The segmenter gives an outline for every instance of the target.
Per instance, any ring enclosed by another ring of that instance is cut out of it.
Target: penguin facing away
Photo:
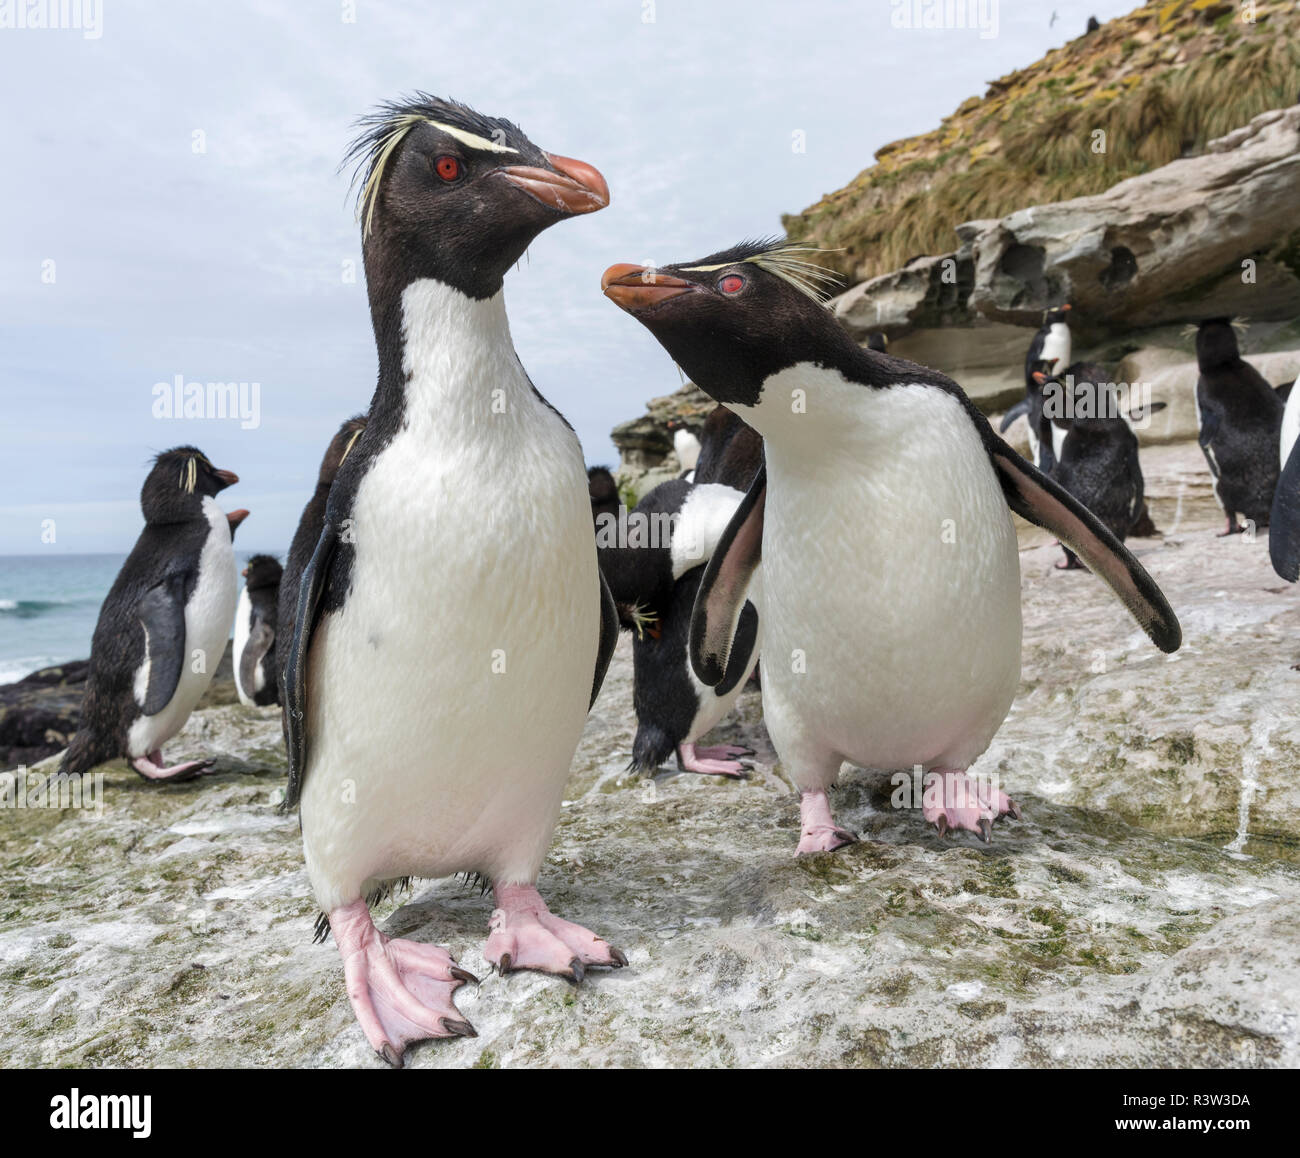
[[[364,262],[380,372],[367,423],[333,481],[319,541],[304,573],[284,678],[290,767],[286,804],[299,803],[306,864],[315,895],[341,952],[352,1007],[373,1049],[394,1066],[413,1040],[475,1033],[451,999],[468,975],[437,945],[386,937],[373,924],[366,899],[401,877],[479,873],[491,880],[496,904],[484,956],[502,973],[531,968],[580,980],[588,967],[625,965],[622,953],[579,926],[553,916],[535,887],[588,709],[601,684],[617,635],[616,610],[599,574],[582,451],[573,430],[533,387],[512,345],[502,291],[504,275],[547,226],[608,204],[604,178],[587,164],[543,152],[515,124],[419,93],[367,116],[350,156],[358,162]],[[529,479],[528,502],[518,502],[519,478]],[[510,511],[510,518],[484,519],[484,510]]]
[[[167,767],[161,749],[182,727],[209,685],[223,653],[235,610],[237,589],[231,534],[248,512],[240,509],[229,516],[216,504],[215,495],[239,481],[232,472],[215,468],[197,447],[181,446],[158,454],[143,486],[140,499],[146,525],[104,600],[95,629],[80,722],[60,766],[61,773],[80,774],[109,759],[123,755],[142,777],[155,781],[187,780],[210,769],[212,760],[191,760]]]
[[[283,681],[283,659],[293,633],[301,580],[315,550],[324,522],[329,492],[337,472],[365,428],[367,420],[365,414],[357,414],[343,422],[328,444],[319,468],[317,484],[300,517],[284,566],[277,598],[277,637],[281,640],[279,674]]]
[[[1269,533],[1270,558],[1276,574],[1290,582],[1296,582],[1300,575],[1300,453],[1297,449],[1300,433],[1300,390],[1292,388],[1288,395],[1280,430],[1279,446],[1281,470],[1275,490],[1270,516]]]
[[[597,525],[602,515],[613,516],[616,520],[621,502],[616,481],[611,471],[605,466],[588,467],[588,485],[593,521],[593,525]]]
[[[762,463],[762,437],[726,406],[718,405],[707,418],[701,436],[701,451],[693,480],[697,483],[719,483],[746,492]]]
[[[274,556],[259,554],[251,557],[242,574],[246,581],[237,605],[233,649],[234,673],[237,696],[244,706],[263,706],[280,703],[276,661],[277,603],[283,568]]]
[[[1125,418],[1116,414],[1086,412],[1077,402],[1052,418],[1054,464],[1050,476],[1101,521],[1120,543],[1124,542],[1144,512],[1144,481],[1139,459],[1137,437]],[[1065,560],[1056,564],[1057,569],[1076,569],[1082,567],[1075,552],[1064,546]],[[1069,386],[1059,378],[1043,379],[1043,388],[1062,396]],[[1096,381],[1075,382],[1076,390],[1096,390]],[[1105,410],[1105,404],[1090,406],[1088,410]]]
[[[1261,528],[1268,525],[1278,474],[1277,447],[1284,406],[1271,385],[1240,355],[1236,333],[1230,318],[1203,320],[1196,333],[1197,362],[1200,372],[1195,393],[1200,444],[1214,479],[1214,492],[1226,516],[1226,527],[1220,537],[1244,531],[1238,520],[1239,515]]]
[[[720,483],[692,483],[680,477],[654,487],[628,516],[626,543],[611,547],[597,540],[602,568],[620,613],[620,623],[633,631],[633,702],[638,723],[629,770],[651,774],[675,754],[680,771],[745,778],[749,767],[739,758],[753,754],[751,749],[735,745],[700,747],[696,743],[729,713],[758,661],[759,621],[753,602],[744,604],[726,676],[716,687],[702,684],[689,665],[688,640],[694,601],[709,558],[745,493]]]
[[[645,325],[696,384],[744,418],[764,439],[765,463],[705,569],[689,637],[692,663],[703,683],[717,685],[727,671],[732,636],[750,579],[761,558],[764,644],[761,662],[765,722],[783,762],[801,790],[801,852],[829,851],[856,839],[834,822],[827,795],[844,761],[885,769],[924,768],[923,816],[941,831],[964,828],[990,839],[993,820],[1018,808],[1000,791],[965,775],[996,733],[1016,693],[1021,655],[1020,570],[1011,510],[1052,531],[1108,583],[1160,649],[1173,652],[1182,641],[1178,621],[1152,578],[1094,515],[1005,444],[955,383],[937,371],[859,347],[821,304],[818,283],[828,273],[807,261],[808,248],[784,242],[749,242],[697,261],[660,268],[651,279],[639,265],[615,265],[601,279],[605,294]]]

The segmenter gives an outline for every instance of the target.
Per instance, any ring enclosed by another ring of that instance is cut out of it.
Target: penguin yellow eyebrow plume
[[[748,251],[744,256],[730,256],[729,259],[700,265],[679,267],[684,272],[712,272],[733,264],[744,263],[754,264],[780,278],[814,300],[824,302],[834,290],[842,286],[842,279],[832,271],[800,255],[840,252],[778,239],[769,239],[754,243],[746,243],[738,249]]]
[[[519,150],[498,140],[510,125],[491,123],[462,107],[417,93],[417,99],[406,105],[388,104],[359,121],[366,131],[350,148],[344,163],[354,159],[358,162],[353,181],[354,188],[363,169],[366,176],[357,200],[357,221],[364,220],[364,237],[370,236],[378,190],[390,160],[409,132],[419,124],[428,124],[475,151],[502,154],[518,154]],[[481,132],[440,119],[434,109],[464,114],[467,119],[473,117]]]
[[[180,488],[188,494],[193,494],[196,488],[197,480],[197,460],[194,456],[190,456],[186,460],[181,472]]]
[[[348,440],[339,461],[340,467],[347,457],[357,440],[364,431],[364,426],[354,432]]]

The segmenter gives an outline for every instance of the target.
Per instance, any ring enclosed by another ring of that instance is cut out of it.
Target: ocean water
[[[43,667],[89,657],[91,642],[100,607],[127,555],[123,554],[52,555],[0,556],[0,684],[9,683]],[[236,552],[237,566],[242,569],[250,553]]]

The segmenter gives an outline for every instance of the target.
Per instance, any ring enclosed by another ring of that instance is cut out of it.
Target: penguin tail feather
[[[74,734],[60,764],[59,770],[61,774],[72,775],[80,775],[101,764],[117,757],[120,753],[115,745],[100,738],[88,727],[78,728]]]
[[[674,740],[658,725],[643,722],[639,725],[634,741],[632,757],[627,767],[627,771],[645,774],[651,774],[665,763],[677,746]]]

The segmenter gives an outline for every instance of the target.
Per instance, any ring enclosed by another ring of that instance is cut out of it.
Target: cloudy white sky
[[[540,147],[595,163],[612,188],[611,208],[546,231],[505,285],[516,344],[534,382],[577,428],[590,463],[615,460],[608,430],[678,384],[676,371],[649,335],[599,295],[599,273],[612,262],[695,258],[750,235],[778,232],[780,213],[799,210],[856,175],[882,143],[928,129],[987,82],[1080,33],[1092,13],[1104,21],[1133,7],[1129,0],[994,0],[997,32],[896,29],[892,0],[616,0],[403,1],[395,0],[103,0],[101,33],[5,27],[42,0],[0,0],[0,149],[6,179],[0,183],[0,553],[127,551],[139,531],[138,490],[151,452],[191,441],[243,479],[224,499],[254,512],[239,534],[243,548],[285,550],[328,438],[344,416],[367,407],[376,372],[363,281],[346,282],[343,263],[360,259],[346,176],[336,172],[357,115],[379,101],[420,87],[516,120]],[[237,420],[159,420],[152,415],[155,382],[184,380],[260,383],[260,426],[245,430]],[[56,543],[40,541],[46,519],[54,519]],[[806,151],[792,150],[794,132],[805,133]]]

